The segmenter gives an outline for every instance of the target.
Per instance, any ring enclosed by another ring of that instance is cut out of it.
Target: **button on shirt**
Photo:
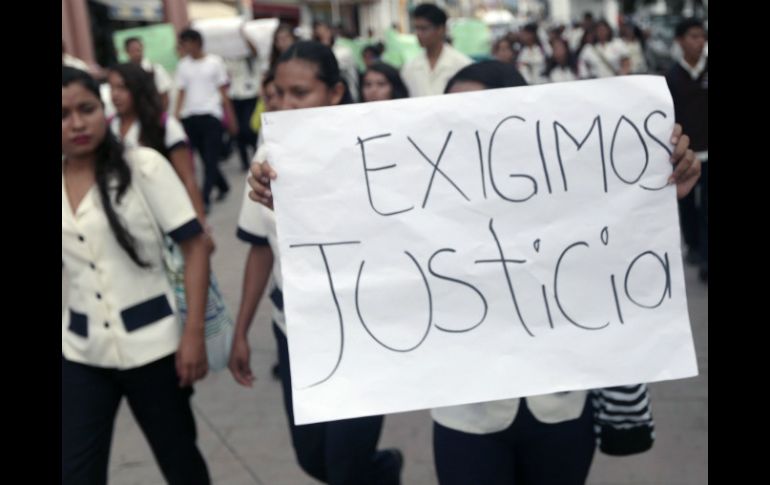
[[[472,63],[471,59],[447,44],[444,44],[435,66],[431,69],[427,54],[423,52],[409,62],[402,68],[401,75],[403,80],[409,91],[410,97],[414,97],[443,94],[449,80],[459,71],[466,66]]]
[[[127,150],[123,156],[131,168],[132,182],[118,204],[114,199],[116,192],[113,182],[110,192],[114,209],[134,239],[139,258],[150,264],[149,268],[140,268],[119,245],[110,228],[97,187],[93,186],[84,197],[74,214],[71,210],[62,173],[62,257],[70,289],[62,313],[62,353],[68,360],[99,367],[125,369],[137,367],[159,359],[175,352],[180,341],[181,329],[175,313],[175,297],[165,273],[158,227],[179,243],[203,231],[185,189],[168,161],[154,150],[141,147]]]

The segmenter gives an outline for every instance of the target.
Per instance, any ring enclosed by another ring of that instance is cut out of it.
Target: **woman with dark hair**
[[[126,148],[141,146],[152,148],[170,160],[175,170],[185,187],[196,211],[199,220],[205,223],[205,211],[202,197],[195,178],[193,158],[184,129],[179,121],[163,111],[159,94],[155,88],[153,77],[137,65],[130,63],[115,65],[108,74],[112,100],[116,110],[116,115],[110,122],[110,129],[121,141]]]
[[[376,62],[368,67],[362,78],[361,89],[361,98],[363,102],[378,101],[397,99],[408,98],[409,94],[407,88],[403,82],[398,71],[390,65],[380,62]]]
[[[497,60],[504,63],[512,63],[516,62],[518,53],[514,47],[514,43],[509,36],[504,36],[499,39],[493,44],[492,51],[493,57]]]
[[[449,80],[446,87],[445,93],[452,93],[519,86],[523,86],[527,84],[523,77],[516,68],[512,65],[493,60],[489,60],[472,64],[462,69]]]
[[[281,23],[274,32],[273,37],[272,48],[270,56],[270,70],[274,70],[279,57],[284,52],[292,45],[300,39],[295,35],[294,28],[289,24]]]
[[[643,34],[639,27],[632,23],[626,22],[620,28],[620,37],[625,46],[628,51],[630,64],[630,72],[636,74],[644,74],[648,72],[645,50],[645,42]]]
[[[560,82],[573,81],[578,79],[574,62],[572,55],[569,50],[569,46],[565,40],[559,37],[554,39],[551,44],[552,48],[552,56],[548,58],[546,69],[544,73],[545,78],[550,82]]]
[[[246,190],[237,229],[238,238],[252,245],[245,269],[241,308],[237,319],[229,367],[235,380],[242,385],[250,387],[254,379],[249,363],[250,351],[247,336],[249,327],[271,272],[275,285],[270,295],[273,305],[273,331],[277,342],[279,361],[279,371],[292,442],[300,467],[311,476],[327,484],[369,484],[398,485],[404,458],[396,449],[376,450],[383,423],[383,416],[374,416],[296,426],[294,422],[292,399],[292,383],[283,303],[282,282],[274,216],[272,211],[249,200],[250,193]],[[287,50],[278,60],[275,75],[275,86],[281,110],[299,109],[347,104],[353,102],[344,83],[335,55],[329,47],[315,41],[300,41]],[[273,171],[265,160],[265,151],[260,147],[250,172],[261,180]]]
[[[629,74],[631,70],[630,57],[627,49],[621,40],[614,38],[612,28],[606,20],[603,19],[596,23],[592,34],[593,40],[587,39],[580,51],[578,58],[578,75],[582,79],[610,77]]]
[[[69,282],[69,292],[62,318],[62,484],[106,483],[110,447],[116,413],[124,395],[144,433],[168,484],[209,484],[208,470],[196,443],[196,427],[190,404],[193,383],[206,375],[208,368],[203,330],[209,269],[208,253],[203,230],[184,187],[166,159],[155,150],[144,147],[125,149],[109,129],[96,82],[87,73],[68,67],[62,67],[62,263]],[[176,297],[164,270],[164,255],[161,230],[181,245],[185,263],[184,278],[188,312],[182,329],[175,313]]]
[[[359,72],[355,60],[354,53],[348,45],[338,40],[337,35],[337,29],[334,29],[327,21],[316,21],[313,25],[313,40],[322,44],[330,48],[336,57],[343,81],[347,84],[349,90],[353,101],[357,101],[359,76]]]
[[[528,84],[534,85],[545,82],[543,77],[546,61],[546,53],[538,37],[538,27],[535,23],[524,26],[519,35],[522,43],[522,47],[517,58],[517,68]]]

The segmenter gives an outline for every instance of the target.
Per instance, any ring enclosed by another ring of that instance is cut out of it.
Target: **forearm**
[[[248,254],[244,272],[241,300],[241,302],[236,320],[235,335],[245,337],[247,334],[268,281],[273,263],[273,256],[272,252],[268,246],[252,246]]]
[[[206,220],[204,203],[195,177],[191,150],[186,146],[179,146],[170,153],[169,157],[176,172],[183,184],[189,196],[198,217],[201,223],[205,224]]]
[[[208,293],[210,268],[209,255],[205,242],[205,234],[202,233],[181,243],[182,250],[184,257],[184,282],[187,307],[187,318],[185,324],[185,332],[197,332],[204,333],[205,321],[205,311]]]

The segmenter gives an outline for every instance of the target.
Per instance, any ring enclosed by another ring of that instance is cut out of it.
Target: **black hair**
[[[362,79],[365,78],[366,74],[371,71],[380,73],[384,75],[391,87],[391,99],[400,99],[409,97],[408,89],[404,83],[397,69],[383,62],[375,62],[366,70]],[[363,99],[363,81],[361,84],[361,94],[360,99]]]
[[[513,51],[515,56],[516,50],[514,44],[514,42],[507,35],[502,37],[501,37],[494,42],[492,47],[492,51],[493,53],[497,51],[499,47],[500,44],[504,43],[508,44],[509,48]]]
[[[527,83],[513,64],[505,63],[495,60],[488,60],[468,65],[453,76],[448,82],[445,90],[445,94],[449,92],[455,83],[463,81],[468,81],[477,82],[485,86],[485,89],[490,89],[511,87],[526,86]]]
[[[316,30],[318,27],[323,26],[327,28],[331,31],[331,45],[334,45],[337,37],[335,28],[328,22],[323,20],[315,20],[312,25],[313,34],[312,35],[312,40],[316,41],[321,42],[321,38],[317,35]]]
[[[202,46],[203,44],[203,38],[201,34],[197,30],[191,29],[184,29],[179,35],[179,41],[191,41],[197,43]]]
[[[567,54],[566,67],[576,74],[576,65],[575,58],[572,53],[568,43],[562,38],[560,37],[553,40],[551,44],[552,52],[554,51],[554,44],[559,43],[565,47]],[[554,69],[561,66],[557,61],[553,53],[547,60],[546,67],[544,73],[545,76],[549,76]]]
[[[606,42],[611,42],[614,37],[614,33],[613,29],[610,25],[605,19],[600,19],[595,25],[595,30],[596,38],[594,43],[598,42],[598,34],[599,28],[603,26],[606,27],[609,32],[609,36]]]
[[[168,151],[165,145],[165,127],[162,122],[163,112],[161,99],[154,82],[154,76],[146,71],[142,67],[132,63],[122,63],[114,66],[110,69],[120,75],[133,100],[133,108],[139,121],[141,128],[139,139],[140,144],[154,149],[168,158]]]
[[[129,45],[134,42],[137,42],[141,44],[142,42],[140,38],[135,36],[133,36],[126,39],[125,38],[124,45],[124,49],[127,50]]]
[[[446,13],[436,5],[423,3],[417,6],[412,13],[413,18],[421,18],[426,20],[436,27],[445,26],[448,18]]]
[[[272,69],[268,69],[263,75],[261,81],[261,86],[264,90],[264,87],[271,83],[275,81],[275,71]]]
[[[277,36],[280,32],[285,31],[289,33],[296,43],[298,39],[294,32],[294,28],[290,24],[286,23],[281,23],[276,29],[273,35],[273,41],[271,53],[270,58],[270,69],[274,69],[278,59],[281,54],[278,50],[276,43]]]
[[[95,180],[109,225],[120,246],[139,267],[148,268],[150,264],[140,259],[135,246],[135,240],[128,230],[123,224],[114,209],[109,194],[109,183],[113,180],[117,181],[116,203],[118,204],[131,183],[131,170],[123,156],[123,146],[107,126],[105,137],[96,148],[95,173]],[[76,83],[81,85],[101,101],[99,87],[93,77],[84,71],[66,66],[62,66],[62,88]]]
[[[677,25],[675,29],[675,37],[680,38],[684,37],[690,29],[695,28],[699,28],[705,30],[704,24],[701,20],[694,18],[687,18],[680,21]]]
[[[332,88],[341,82],[345,87],[345,92],[342,99],[339,104],[349,104],[353,102],[348,85],[341,76],[339,66],[336,57],[331,49],[320,42],[314,41],[299,41],[294,44],[278,58],[276,66],[294,59],[302,60],[314,64],[317,68],[316,77],[323,82],[327,87]]]
[[[363,56],[364,58],[367,53],[371,53],[376,57],[380,57],[382,53],[382,52],[379,46],[375,45],[367,45],[362,51],[362,58]]]

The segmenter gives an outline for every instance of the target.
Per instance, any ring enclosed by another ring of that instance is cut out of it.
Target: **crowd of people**
[[[420,4],[412,12],[413,27],[423,51],[398,69],[382,61],[382,45],[371,45],[363,50],[364,70],[359,73],[352,51],[336,41],[334,28],[318,21],[311,40],[300,40],[291,26],[282,24],[275,30],[271,53],[258,53],[253,45],[251,57],[233,60],[206,53],[203,35],[189,28],[178,35],[182,57],[173,77],[143,56],[142,40],[133,37],[124,42],[129,61],[107,69],[108,100],[86,64],[62,53],[62,265],[71,286],[62,319],[62,483],[75,484],[105,483],[114,420],[122,397],[126,398],[167,481],[172,484],[209,484],[206,462],[196,444],[196,430],[190,402],[194,384],[207,374],[204,325],[210,261],[215,242],[206,220],[214,202],[227,196],[231,188],[218,165],[232,143],[248,179],[235,234],[249,246],[229,365],[234,380],[245,387],[253,384],[248,333],[263,293],[269,291],[278,357],[275,373],[280,380],[297,464],[309,475],[327,484],[399,485],[404,458],[398,449],[377,449],[384,415],[295,426],[280,265],[270,183],[277,175],[260,149],[260,113],[288,110],[644,73],[646,69],[639,30],[625,24],[617,37],[608,22],[587,17],[579,28],[544,31],[533,23],[494,41],[489,60],[475,62],[448,43],[446,12],[433,4]],[[433,441],[436,473],[441,484],[585,484],[596,447],[594,414],[587,390],[564,393],[433,409]],[[708,281],[708,135],[706,30],[698,20],[686,19],[676,30],[682,57],[666,76],[673,97],[677,124],[671,136],[673,167],[688,261],[699,266],[702,281]],[[158,227],[180,247],[184,260],[184,287],[188,308],[182,329],[176,321],[175,297],[165,277]],[[199,187],[194,169],[196,151],[205,171]],[[266,71],[259,72],[258,56],[269,57]],[[174,108],[170,102],[170,90],[177,89]],[[115,108],[108,117],[105,100]]]

